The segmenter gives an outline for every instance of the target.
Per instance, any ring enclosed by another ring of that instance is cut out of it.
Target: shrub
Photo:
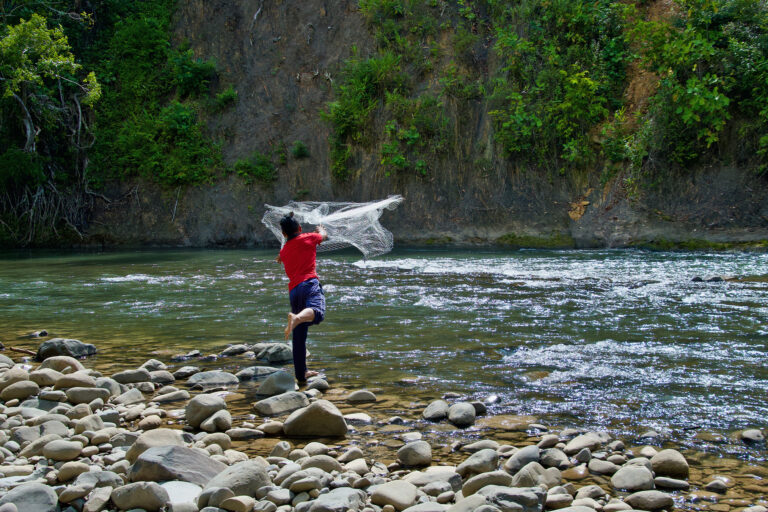
[[[262,184],[267,185],[273,183],[277,178],[277,172],[275,166],[270,157],[257,151],[245,159],[238,160],[233,166],[234,170],[239,176],[243,177],[246,183],[250,183],[256,181]]]
[[[294,142],[291,148],[291,153],[295,159],[300,159],[309,157],[309,151],[307,147],[303,142],[299,141],[294,141]]]

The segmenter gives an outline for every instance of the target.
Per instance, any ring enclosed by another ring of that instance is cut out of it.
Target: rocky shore
[[[249,356],[273,365],[250,366],[235,374],[219,370],[203,371],[193,363],[203,355],[196,352],[175,356],[167,363],[152,358],[137,368],[127,368],[107,376],[83,365],[97,348],[75,340],[53,339],[41,344],[34,358],[0,356],[0,512],[136,510],[263,512],[471,512],[544,512],[617,512],[627,510],[711,510],[715,512],[768,512],[768,469],[761,463],[741,466],[729,474],[701,464],[697,458],[665,444],[659,434],[649,430],[636,439],[614,439],[610,433],[551,428],[532,418],[489,416],[483,402],[460,401],[461,396],[446,396],[413,410],[413,416],[372,417],[366,407],[380,400],[371,390],[345,390],[320,377],[297,389],[292,374],[273,366],[290,360],[290,347],[281,343],[229,346],[219,356]],[[251,415],[232,415],[225,397],[245,381],[257,381]],[[457,434],[451,447],[437,446],[419,431],[424,424],[445,425]],[[516,435],[491,435],[468,440],[462,431],[484,421]],[[763,430],[741,431],[739,441],[765,451]],[[401,431],[398,445],[368,441],[374,433]]]

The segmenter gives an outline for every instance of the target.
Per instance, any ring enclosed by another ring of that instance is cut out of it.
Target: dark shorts
[[[312,278],[301,283],[292,289],[289,294],[292,313],[297,314],[305,308],[310,308],[315,312],[315,317],[312,324],[318,324],[323,321],[325,313],[325,298],[322,286],[317,278]]]

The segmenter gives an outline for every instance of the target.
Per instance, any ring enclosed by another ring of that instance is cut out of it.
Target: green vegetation
[[[256,151],[249,157],[236,162],[233,169],[239,176],[243,177],[246,183],[251,183],[255,181],[265,185],[269,185],[277,179],[277,170],[270,156],[264,154]]]
[[[297,159],[308,158],[310,155],[309,151],[306,145],[301,141],[294,141],[294,142],[291,148],[291,153],[293,157]]]
[[[496,240],[496,243],[503,246],[517,248],[531,248],[558,249],[575,248],[575,240],[569,235],[558,232],[554,232],[548,237],[541,237],[511,233],[503,235]]]

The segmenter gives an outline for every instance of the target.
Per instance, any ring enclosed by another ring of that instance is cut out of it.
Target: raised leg
[[[313,309],[309,308],[305,308],[297,314],[289,313],[286,327],[284,331],[286,341],[289,337],[291,332],[299,325],[305,323],[311,323],[315,317],[315,313]]]

